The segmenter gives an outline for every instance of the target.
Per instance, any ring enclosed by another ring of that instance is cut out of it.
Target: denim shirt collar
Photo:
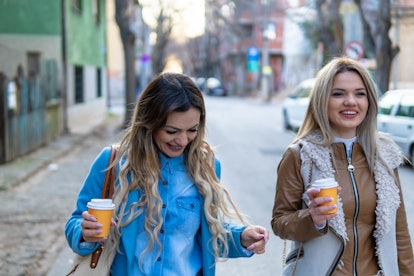
[[[186,162],[185,161],[185,156],[186,155],[182,154],[176,157],[168,157],[162,153],[160,152],[159,151],[160,165],[160,169],[169,171],[171,174],[172,170],[182,167],[185,167]]]

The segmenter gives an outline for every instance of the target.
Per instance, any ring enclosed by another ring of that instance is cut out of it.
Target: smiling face
[[[357,127],[362,123],[366,116],[369,104],[365,86],[361,78],[357,73],[350,71],[344,71],[346,72],[339,73],[335,76],[331,92],[328,103],[328,116],[330,124],[335,136],[343,138],[351,138],[356,136]]]
[[[176,157],[182,154],[189,143],[195,139],[197,135],[200,122],[200,111],[195,108],[191,108],[187,111],[183,112],[172,112],[168,115],[165,126],[158,130],[154,134],[154,141],[158,148],[162,153],[168,157]]]

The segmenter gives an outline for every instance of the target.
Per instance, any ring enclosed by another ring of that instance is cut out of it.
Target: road
[[[76,196],[91,163],[102,148],[118,140],[121,131],[112,129],[101,129],[75,147],[71,153],[56,161],[57,170],[43,170],[26,182],[10,190],[0,192],[0,200],[3,204],[0,210],[0,275],[63,275],[70,268],[73,255],[66,243],[63,232],[64,224],[74,207]],[[276,179],[276,168],[284,151],[294,136],[282,129],[280,102],[264,103],[258,100],[220,97],[206,97],[207,115],[207,139],[214,146],[222,165],[222,182],[230,192],[237,206],[249,219],[254,224],[260,224],[270,229],[270,223]],[[282,263],[283,241],[271,234],[266,253],[249,258],[233,259],[217,264],[217,276],[237,275],[242,276],[279,275]],[[403,167],[400,171],[408,214],[414,213],[414,189],[411,183],[414,173],[414,169]],[[414,216],[409,216],[410,232],[414,235]]]

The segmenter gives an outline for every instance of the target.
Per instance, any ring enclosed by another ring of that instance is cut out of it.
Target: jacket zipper
[[[358,237],[356,223],[358,217],[359,211],[359,195],[355,179],[354,172],[354,167],[352,164],[352,146],[351,148],[350,155],[347,159],[348,163],[348,169],[351,179],[355,200],[355,210],[353,218],[353,226],[354,246],[354,250],[352,266],[353,266],[353,275],[357,276],[357,270],[356,265],[357,261],[358,249]]]

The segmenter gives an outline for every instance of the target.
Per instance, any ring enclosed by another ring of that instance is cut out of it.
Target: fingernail
[[[255,247],[253,243],[252,245],[248,246],[250,247],[245,248],[250,251],[254,251],[253,250]]]

